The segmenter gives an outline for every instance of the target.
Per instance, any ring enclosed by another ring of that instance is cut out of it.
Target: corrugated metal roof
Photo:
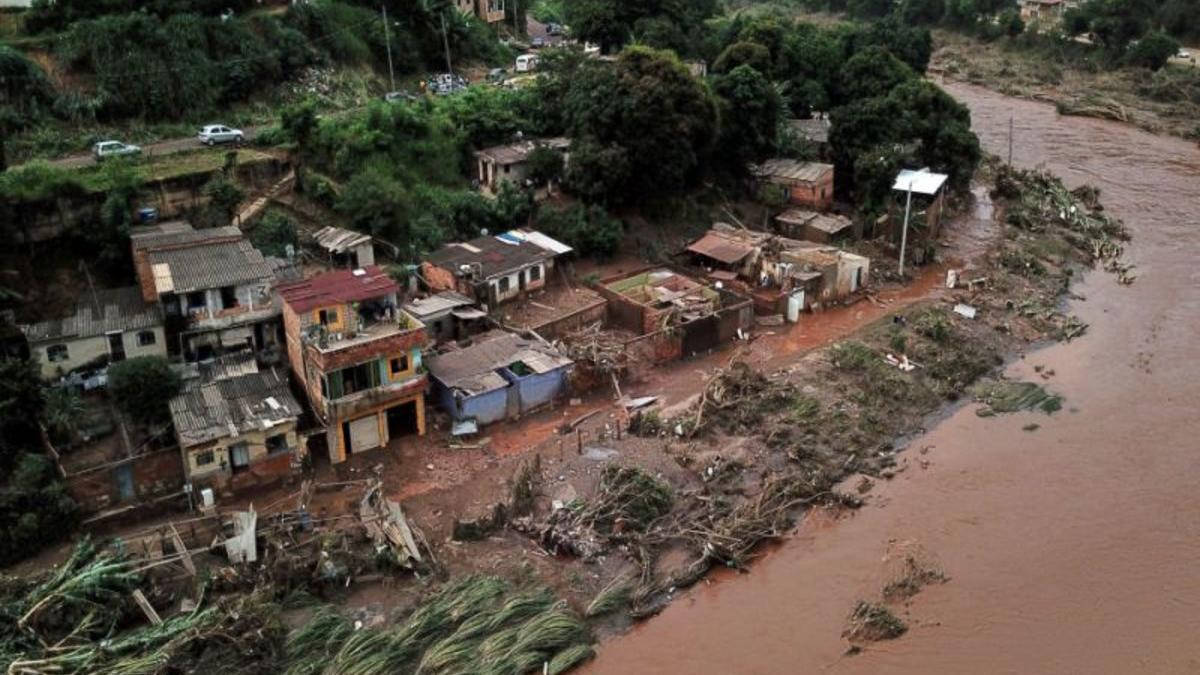
[[[277,289],[280,296],[294,311],[303,313],[322,307],[367,300],[399,292],[399,285],[379,266],[369,266],[359,270],[344,269],[326,273],[298,282],[282,284]]]
[[[188,446],[259,430],[265,430],[298,417],[303,413],[303,409],[292,394],[286,380],[274,371],[239,376],[202,385],[170,400],[170,409],[176,430],[182,444]]]
[[[159,276],[159,265],[167,265],[172,292],[181,293],[259,282],[272,282],[274,272],[262,254],[246,240],[198,244],[182,248],[151,250],[148,256],[157,280]],[[163,288],[157,288],[160,293],[169,292]]]
[[[544,373],[570,366],[574,363],[549,345],[514,334],[493,331],[476,337],[472,345],[442,354],[427,357],[425,362],[432,377],[448,387],[462,390],[473,395],[506,387],[508,382],[495,371],[518,362],[523,363],[536,373]]]
[[[194,229],[189,223],[182,221],[170,221],[159,224],[132,228],[130,237],[135,249],[144,250],[152,250],[170,247],[196,245],[219,240],[234,240],[243,238],[243,234],[237,227],[229,226],[199,229]]]
[[[143,301],[140,288],[134,286],[125,288],[97,290],[94,295],[86,291],[80,294],[70,316],[46,321],[23,327],[28,340],[35,342],[50,340],[75,339],[101,336],[113,331],[131,331],[161,326],[164,322],[158,305],[148,305]]]
[[[802,182],[816,182],[835,169],[833,165],[814,162],[805,162],[793,159],[775,158],[766,161],[752,168],[753,173],[761,178]]]
[[[508,232],[500,236],[511,238],[520,241],[527,241],[540,247],[557,255],[564,255],[572,252],[574,249],[566,244],[535,230],[521,229],[516,229]]]
[[[528,241],[511,240],[506,242],[496,237],[483,236],[464,243],[454,243],[444,246],[427,257],[427,262],[457,274],[463,266],[479,266],[485,279],[509,273],[517,269],[553,258],[556,254]]]
[[[314,235],[314,239],[319,246],[334,253],[340,254],[358,247],[362,245],[371,243],[372,239],[369,235],[362,233],[331,226],[327,226],[321,229]]]
[[[917,171],[901,170],[892,189],[905,192],[910,190],[914,193],[931,196],[936,195],[948,179],[948,175],[929,172],[928,168]]]
[[[450,312],[461,307],[469,307],[473,305],[473,301],[465,296],[453,291],[446,291],[428,297],[415,299],[405,304],[402,309],[423,321],[427,318]]]
[[[809,119],[795,119],[788,121],[791,128],[802,138],[810,142],[822,144],[827,143],[831,126],[830,120],[826,118],[811,118]]]
[[[711,230],[701,238],[687,247],[688,251],[728,264],[738,263],[754,252],[755,247],[748,242],[739,240],[722,232]]]
[[[792,208],[775,217],[777,221],[792,226],[807,226],[832,235],[852,226],[853,222],[843,216],[822,214],[806,209]]]

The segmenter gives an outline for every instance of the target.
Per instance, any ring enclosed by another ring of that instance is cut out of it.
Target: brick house
[[[768,160],[759,165],[752,167],[752,174],[763,184],[776,185],[786,190],[789,203],[796,205],[803,206],[820,211],[831,209],[833,200],[835,173],[833,165],[814,162],[806,162],[790,159],[779,158]]]
[[[484,236],[465,242],[447,244],[428,256],[422,264],[422,276],[433,291],[455,291],[493,307],[545,288],[549,274],[553,271],[556,258],[573,250],[568,246],[536,231],[515,230],[496,236]]]
[[[402,310],[397,303],[398,285],[378,266],[349,269],[326,273],[306,280],[280,285],[277,290],[283,302],[282,312],[288,359],[319,420],[325,427],[330,462],[341,463],[351,454],[386,446],[393,437],[425,433],[425,392],[427,381],[421,355],[428,341],[424,325]]]

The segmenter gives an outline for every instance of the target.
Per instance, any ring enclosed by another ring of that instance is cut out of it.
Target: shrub
[[[589,255],[598,259],[606,259],[615,254],[620,244],[623,228],[622,223],[599,206],[572,205],[568,207],[546,206],[538,212],[537,222],[540,229],[551,236],[561,239],[582,255]]]
[[[148,356],[130,359],[111,365],[108,372],[108,384],[110,393],[120,409],[132,419],[141,424],[149,426],[165,423],[169,420],[169,400],[179,393],[182,384],[180,376],[173,370],[165,357]]]
[[[78,513],[77,506],[66,490],[65,484],[60,481],[53,463],[47,458],[39,454],[24,453],[19,456],[15,469],[9,477],[4,489],[0,489],[0,564],[8,565],[31,555],[43,547],[66,537],[75,526]]]
[[[257,223],[250,234],[250,239],[254,246],[268,256],[283,257],[287,256],[287,247],[291,245],[294,251],[298,244],[298,236],[295,223],[286,215],[278,211],[269,211]]]

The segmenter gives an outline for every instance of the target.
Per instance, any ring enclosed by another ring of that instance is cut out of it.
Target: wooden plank
[[[135,589],[132,593],[132,597],[152,624],[156,626],[160,625],[164,622],[153,607],[148,601],[140,589]]]
[[[181,557],[181,562],[190,575],[194,577],[198,573],[190,554],[173,522],[169,524],[172,536],[172,540],[177,552]]]

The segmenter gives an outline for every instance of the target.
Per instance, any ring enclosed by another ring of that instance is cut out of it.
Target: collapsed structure
[[[708,270],[711,277],[753,296],[756,310],[761,314],[784,314],[789,321],[798,321],[800,312],[823,304],[844,299],[865,287],[868,282],[870,262],[866,257],[835,248],[809,242],[718,224],[701,238],[688,246],[687,250]]]

